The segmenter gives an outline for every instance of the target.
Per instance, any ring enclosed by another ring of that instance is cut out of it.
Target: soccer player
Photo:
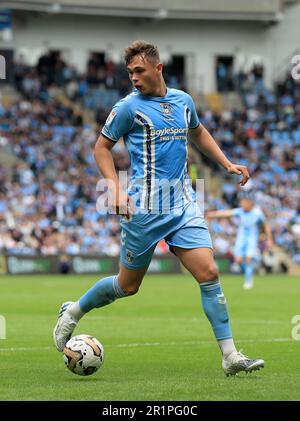
[[[239,221],[238,231],[234,251],[235,262],[240,265],[245,275],[243,289],[251,289],[253,286],[253,274],[256,263],[258,259],[258,249],[259,231],[261,224],[264,228],[266,239],[266,247],[269,249],[273,247],[273,240],[270,226],[267,222],[264,214],[260,208],[255,205],[254,198],[250,195],[243,197],[240,201],[240,207],[235,209],[215,211],[211,211],[206,214],[206,218],[228,218],[237,217]]]
[[[95,147],[95,159],[103,176],[110,183],[113,202],[121,216],[121,260],[119,273],[99,280],[77,301],[62,304],[53,334],[55,345],[59,351],[63,351],[65,345],[81,317],[93,309],[107,305],[118,299],[137,293],[151,260],[156,244],[164,238],[172,251],[198,282],[201,290],[202,304],[222,353],[222,366],[226,375],[234,375],[240,371],[250,372],[264,366],[263,359],[251,359],[237,351],[232,336],[226,302],[219,280],[219,276],[213,255],[212,244],[205,220],[196,203],[196,196],[190,185],[187,175],[187,152],[188,132],[204,154],[225,168],[228,173],[243,176],[240,182],[243,186],[250,178],[246,167],[230,162],[220,149],[212,137],[199,121],[193,101],[190,95],[182,91],[167,88],[162,73],[163,68],[157,47],[142,41],[135,41],[132,45],[125,49],[124,56],[129,76],[134,88],[133,92],[118,102],[113,108],[102,130]],[[124,192],[114,166],[111,150],[122,136],[131,158],[132,175],[129,190]],[[165,187],[170,181],[172,185],[172,195]],[[140,211],[134,212],[133,205]]]

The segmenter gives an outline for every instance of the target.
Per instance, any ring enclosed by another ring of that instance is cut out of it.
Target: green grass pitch
[[[263,357],[267,363],[262,371],[227,378],[222,371],[220,353],[202,309],[199,288],[190,275],[147,275],[138,294],[89,313],[80,323],[75,332],[93,335],[101,341],[105,349],[105,360],[101,369],[92,376],[82,377],[74,375],[64,366],[62,354],[57,352],[52,343],[52,331],[60,304],[64,301],[76,299],[97,280],[97,276],[0,276],[0,312],[6,319],[6,339],[0,340],[0,400],[96,400],[100,401],[123,400],[256,400],[300,400],[299,341],[291,339],[292,317],[300,313],[300,279],[290,276],[257,276],[254,289],[247,291],[242,290],[242,278],[238,276],[222,276],[223,289],[228,301],[232,327],[237,347],[251,357]]]

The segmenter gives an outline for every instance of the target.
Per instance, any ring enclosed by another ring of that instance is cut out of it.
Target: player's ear
[[[163,64],[162,63],[158,63],[156,66],[156,70],[161,73],[162,73],[163,68]]]

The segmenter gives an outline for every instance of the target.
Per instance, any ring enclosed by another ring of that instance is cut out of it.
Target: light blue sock
[[[254,263],[252,260],[250,263],[246,263],[245,266],[245,283],[247,284],[251,284],[253,281]]]
[[[211,324],[214,333],[217,340],[221,340],[228,339],[232,338],[232,335],[229,321],[229,317],[227,307],[226,300],[221,288],[219,281],[209,282],[200,284],[202,303],[204,311]]]
[[[95,283],[79,300],[79,305],[81,310],[86,313],[94,308],[102,307],[111,303],[117,299],[117,298],[121,298],[127,295],[120,286],[118,282],[118,276],[111,276],[102,279]]]

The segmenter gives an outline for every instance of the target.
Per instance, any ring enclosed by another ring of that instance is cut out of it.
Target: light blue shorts
[[[121,234],[121,263],[128,268],[135,269],[147,267],[150,263],[155,247],[160,240],[164,239],[172,251],[172,245],[186,249],[203,248],[212,248],[212,241],[205,221],[196,203],[191,201],[182,210],[167,214],[140,213],[133,215],[131,220],[129,221],[122,217],[120,223],[122,229]]]
[[[237,257],[241,257],[245,258],[248,257],[257,258],[258,256],[257,247],[258,249],[258,243],[257,238],[249,236],[250,237],[238,237],[234,248],[234,255]]]

